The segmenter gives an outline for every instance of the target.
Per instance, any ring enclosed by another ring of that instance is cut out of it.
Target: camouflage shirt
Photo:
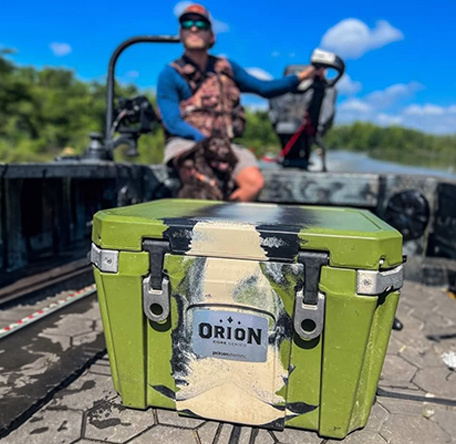
[[[212,68],[203,72],[193,63],[187,57],[183,56],[170,64],[188,83],[192,89],[193,95],[180,103],[180,109],[183,119],[202,133],[207,137],[211,136],[214,130],[223,131],[230,138],[241,136],[244,130],[245,122],[245,115],[244,110],[240,103],[240,91],[233,78],[233,72],[228,59],[210,56],[208,65]]]

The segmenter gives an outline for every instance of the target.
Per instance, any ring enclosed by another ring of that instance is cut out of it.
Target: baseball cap
[[[179,17],[179,22],[181,23],[190,17],[195,15],[200,17],[203,20],[207,22],[212,25],[211,18],[209,11],[203,6],[195,3],[190,5],[185,8]]]

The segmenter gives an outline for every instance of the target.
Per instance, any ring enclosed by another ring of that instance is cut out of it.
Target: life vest
[[[240,103],[240,91],[233,78],[232,68],[228,60],[224,58],[209,56],[208,68],[204,73],[184,55],[170,64],[188,83],[193,93],[191,97],[180,102],[180,109],[182,117],[185,121],[197,129],[207,137],[211,136],[214,130],[222,131],[231,139],[242,135],[245,127],[245,112]]]

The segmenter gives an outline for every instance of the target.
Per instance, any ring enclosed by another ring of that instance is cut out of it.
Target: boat
[[[257,201],[262,203],[353,207],[369,210],[399,230],[403,236],[406,280],[398,313],[404,329],[393,332],[370,421],[365,429],[354,432],[345,439],[346,443],[407,442],[449,442],[456,422],[456,353],[456,180],[429,175],[319,171],[310,171],[290,165],[277,167],[263,169],[265,186]],[[181,417],[169,411],[152,408],[144,412],[125,409],[113,389],[103,341],[101,325],[92,288],[64,301],[56,295],[52,303],[63,308],[59,311],[43,306],[42,297],[1,300],[0,349],[2,376],[0,380],[0,434],[9,444],[28,440],[38,443],[60,438],[68,442],[86,439],[108,442],[156,442],[209,443],[326,442],[314,433],[289,429],[279,432]],[[51,267],[84,259],[89,248],[93,214],[98,210],[175,196],[179,187],[178,179],[163,165],[139,165],[112,162],[112,152],[118,143],[128,143],[134,152],[138,136],[152,123],[153,115],[146,102],[140,99],[124,100],[123,105],[138,110],[130,115],[131,124],[123,128],[114,111],[114,83],[116,60],[125,49],[136,43],[178,43],[176,36],[140,36],[125,41],[113,53],[108,68],[106,131],[104,137],[93,133],[86,156],[38,164],[12,164],[0,166],[1,231],[0,278],[4,292],[38,272],[45,274]],[[56,319],[46,314],[57,313]],[[112,127],[119,131],[116,138]]]

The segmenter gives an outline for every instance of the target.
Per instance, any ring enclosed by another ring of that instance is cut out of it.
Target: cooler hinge
[[[393,291],[402,288],[404,279],[403,272],[403,266],[400,265],[395,268],[383,271],[373,270],[357,270],[357,294],[360,295],[377,296],[385,292]]]
[[[107,273],[118,273],[118,265],[119,251],[115,250],[106,249],[102,249],[93,243],[92,244],[90,256],[91,263],[101,271]]]
[[[301,338],[308,340],[313,339],[319,336],[323,330],[325,306],[325,295],[318,289],[321,272],[321,267],[329,264],[329,257],[328,253],[307,251],[309,252],[298,252],[298,262],[304,265],[304,283],[302,288],[297,291],[294,312],[294,329]]]
[[[168,318],[170,311],[170,300],[169,281],[168,277],[163,274],[163,266],[165,254],[170,251],[169,242],[162,240],[143,240],[143,249],[149,253],[149,274],[143,280],[143,309],[146,316],[153,322],[161,322]]]

